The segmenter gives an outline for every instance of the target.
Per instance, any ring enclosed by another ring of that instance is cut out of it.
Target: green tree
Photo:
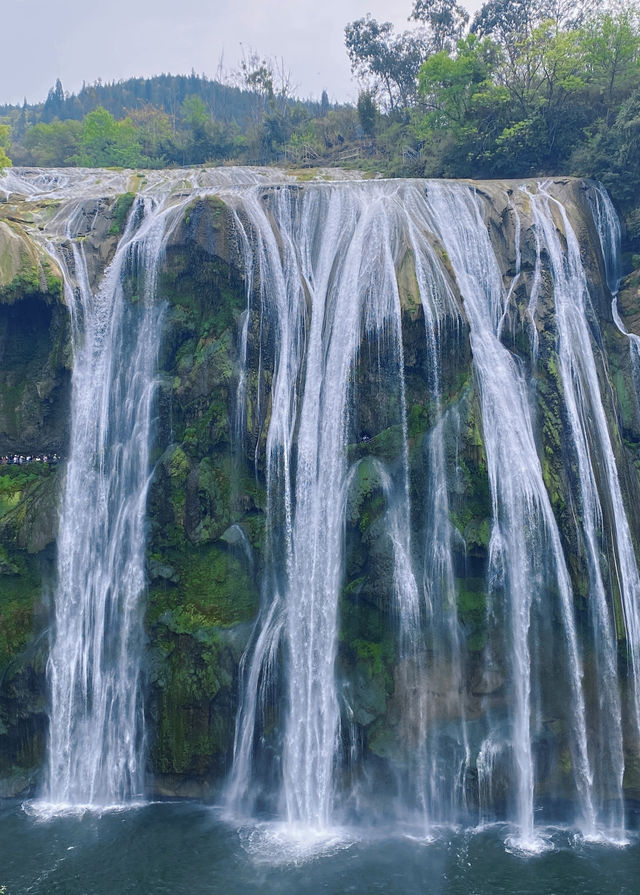
[[[615,111],[623,97],[640,85],[640,13],[636,7],[631,6],[593,18],[585,25],[585,61],[591,82],[600,93],[605,107],[605,115],[607,122],[611,122],[615,116]]]
[[[11,127],[8,125],[4,125],[0,124],[0,172],[6,167],[11,166],[12,162],[8,156],[9,142],[10,144]]]
[[[426,48],[422,37],[414,33],[395,34],[390,22],[380,23],[368,15],[347,25],[345,29],[345,43],[353,72],[372,94],[380,98],[382,105],[392,113],[405,109],[413,103],[416,95],[418,70],[425,56]]]
[[[82,122],[82,131],[80,139],[80,150],[77,160],[80,165],[92,167],[108,166],[136,167],[145,164],[135,127],[129,117],[117,122],[105,108],[98,107],[87,115]]]
[[[571,170],[577,175],[594,177],[601,180],[624,209],[638,210],[640,193],[640,89],[636,89],[621,105],[611,127],[603,118],[598,122],[590,135],[590,139],[581,141],[577,145],[571,161]],[[640,219],[638,219],[637,232],[631,234],[636,240],[636,244],[640,250]]]
[[[65,101],[65,93],[59,77],[56,81],[55,86],[50,89],[41,114],[41,121],[45,123],[51,122],[55,118],[59,118],[63,117]]]
[[[57,120],[50,123],[39,123],[26,131],[24,139],[24,146],[28,149],[34,164],[40,166],[63,166],[72,164],[80,149],[80,140],[82,132],[82,126],[80,122],[71,120],[62,122]]]
[[[175,122],[168,114],[150,103],[142,103],[137,107],[128,111],[128,115],[135,127],[143,156],[148,159],[153,167],[161,167],[169,163],[180,161],[180,152],[177,142]]]
[[[451,49],[455,47],[458,40],[463,37],[469,18],[468,11],[454,0],[415,0],[410,18],[422,23],[427,26],[428,30],[427,44],[432,52],[438,52],[445,49]]]
[[[357,104],[358,117],[363,131],[367,136],[373,136],[375,131],[375,127],[378,116],[378,112],[373,95],[370,91],[361,91],[359,94]]]
[[[491,88],[490,76],[497,61],[495,44],[488,40],[481,40],[472,33],[458,42],[456,55],[452,56],[444,50],[430,56],[421,67],[419,74],[419,93],[422,100],[421,113],[426,109],[426,115],[416,116],[416,120],[425,127],[450,127],[462,129],[471,124],[471,120],[477,95]]]

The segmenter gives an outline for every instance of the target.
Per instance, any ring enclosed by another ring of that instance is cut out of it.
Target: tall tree
[[[79,156],[77,160],[79,164],[89,166],[114,166],[135,167],[144,163],[136,130],[130,119],[117,120],[104,108],[99,107],[88,114],[83,121]]]
[[[410,18],[422,23],[427,27],[428,33],[427,42],[432,52],[455,48],[457,41],[462,38],[469,20],[469,15],[466,9],[454,0],[415,0]]]
[[[412,104],[416,96],[418,71],[426,52],[424,40],[420,35],[409,32],[395,34],[391,22],[380,23],[368,15],[347,25],[345,29],[345,42],[352,70],[358,79],[374,94],[380,99],[382,105],[392,113],[406,108]]]
[[[65,94],[60,78],[56,80],[55,86],[50,89],[42,111],[41,120],[46,123],[51,121],[55,118],[59,118],[63,117],[63,113],[65,102]]]
[[[6,167],[11,166],[12,163],[7,153],[8,152],[11,132],[11,127],[8,125],[4,125],[0,124],[0,173]]]
[[[489,37],[498,43],[511,54],[516,52],[518,43],[531,37],[532,31],[546,21],[550,21],[560,28],[574,28],[599,6],[604,4],[607,0],[487,0],[474,17],[470,30],[482,37]]]

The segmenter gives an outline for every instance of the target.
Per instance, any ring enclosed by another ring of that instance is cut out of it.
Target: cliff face
[[[229,770],[240,690],[239,665],[257,615],[267,562],[267,445],[278,340],[276,321],[247,300],[247,286],[258,289],[261,270],[247,270],[237,229],[243,216],[232,200],[210,197],[189,200],[166,246],[156,292],[166,306],[153,452],[154,472],[148,503],[147,686],[148,768],[151,788],[166,794],[197,795],[216,785]],[[352,472],[345,506],[344,574],[339,603],[338,679],[348,695],[350,718],[366,765],[373,768],[400,766],[412,731],[407,719],[408,675],[429,701],[429,725],[446,737],[447,726],[463,716],[472,726],[488,714],[504,714],[511,673],[498,648],[487,602],[493,508],[478,380],[473,371],[468,314],[447,250],[438,248],[455,312],[438,327],[438,397],[434,398],[433,345],[428,339],[410,245],[395,260],[401,308],[405,422],[399,410],[397,357],[389,341],[371,342],[365,327],[353,374],[347,455]],[[59,274],[31,230],[39,221],[45,230],[57,211],[55,198],[37,207],[11,199],[0,207],[0,454],[58,452],[63,462],[0,468],[0,775],[6,779],[5,792],[23,792],[35,783],[43,758],[46,724],[45,662],[58,506],[68,437],[71,364],[70,326]],[[551,278],[526,198],[518,198],[518,218],[511,205],[518,184],[481,182],[476,189],[506,289],[512,289],[500,338],[528,374],[536,443],[546,487],[568,559],[579,629],[588,629],[588,559],[575,526],[575,464],[558,368],[556,308]],[[395,566],[384,470],[396,471],[407,461],[411,529],[418,554],[433,536],[432,453],[435,427],[441,427],[444,462],[448,471],[451,567],[457,595],[457,623],[464,662],[442,655],[428,678],[397,650],[393,600]],[[565,208],[578,239],[589,286],[589,315],[599,361],[600,386],[633,535],[640,536],[640,415],[628,338],[614,325],[600,242],[589,206],[589,185],[563,179],[548,186]],[[97,283],[124,227],[127,197],[86,200],[84,246],[90,277]],[[553,698],[547,694],[543,734],[535,745],[542,789],[569,794],[571,770],[567,731],[553,713]],[[620,296],[620,312],[627,329],[640,332],[637,284],[632,274]],[[637,757],[628,756],[627,793],[640,796]],[[596,700],[595,670],[587,649],[585,664],[587,702]],[[266,717],[262,736],[275,753],[280,745]],[[534,281],[538,290],[534,341],[529,305]],[[467,783],[470,801],[478,800],[476,769]],[[616,602],[619,646],[624,652],[624,625]],[[126,287],[132,302],[138,293],[133,279]],[[497,656],[490,669],[484,659],[489,649]],[[566,245],[563,220],[556,225]],[[613,510],[604,506],[605,525]]]

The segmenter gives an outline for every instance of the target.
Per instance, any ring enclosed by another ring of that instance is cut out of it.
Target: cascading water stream
[[[427,643],[432,659],[427,674],[445,666],[454,684],[451,690],[449,710],[461,718],[456,734],[444,749],[426,735],[422,747],[422,759],[428,769],[428,784],[424,799],[429,808],[430,819],[448,823],[465,809],[464,776],[470,757],[463,700],[459,698],[464,672],[464,657],[457,608],[457,591],[453,562],[453,532],[449,495],[449,472],[446,461],[445,424],[443,417],[441,374],[442,360],[441,339],[444,330],[459,332],[461,320],[459,308],[436,251],[424,234],[430,230],[430,222],[422,191],[416,185],[405,192],[407,240],[411,250],[424,320],[429,387],[434,406],[434,423],[425,445],[426,467],[430,478],[427,496],[425,542],[422,583],[426,610]],[[427,704],[424,709],[426,715],[430,715],[431,707]],[[414,640],[418,640],[421,632],[413,631]],[[451,741],[456,744],[452,755]]]
[[[231,806],[238,808],[250,786],[251,751],[260,708],[250,687],[264,675],[268,657],[274,654],[274,637],[283,632],[287,658],[287,712],[283,748],[283,808],[287,821],[322,830],[330,824],[339,726],[339,712],[334,670],[337,641],[337,604],[342,575],[349,381],[361,340],[363,303],[370,290],[372,277],[382,282],[390,272],[395,277],[392,258],[383,262],[389,239],[379,207],[366,203],[360,190],[326,189],[306,191],[301,200],[284,190],[271,195],[267,212],[254,193],[242,199],[243,216],[250,221],[256,243],[254,266],[260,271],[261,305],[275,320],[278,336],[267,452],[267,478],[271,515],[280,512],[280,539],[272,538],[272,566],[285,570],[282,603],[278,592],[271,592],[263,632],[270,626],[274,636],[259,636],[251,660],[244,706],[236,739],[236,758],[228,794]],[[291,460],[294,427],[298,426],[295,466]],[[372,318],[367,325],[375,327],[382,322]],[[279,239],[272,233],[275,220]]]
[[[554,284],[558,358],[573,446],[577,458],[582,520],[581,527],[586,549],[591,590],[590,608],[594,616],[593,633],[603,697],[600,701],[601,752],[599,758],[601,765],[600,798],[612,804],[609,826],[613,834],[624,829],[622,786],[624,770],[622,716],[618,685],[614,599],[618,589],[631,668],[636,737],[640,728],[639,676],[640,648],[640,580],[599,383],[587,316],[588,288],[578,243],[563,206],[541,186],[539,193],[531,198],[534,221],[549,258]],[[615,573],[604,578],[601,557],[606,549],[600,537],[605,515],[614,541]],[[554,209],[560,218],[567,245],[561,245],[553,215]],[[605,482],[607,506],[603,507],[599,494],[598,480]],[[613,287],[618,286],[615,274],[610,280]]]
[[[255,742],[267,692],[272,694],[277,652],[285,643],[287,708],[283,739],[282,809],[289,822],[321,829],[331,824],[340,721],[335,672],[338,596],[343,577],[344,506],[349,485],[346,457],[350,389],[361,338],[384,340],[396,366],[402,462],[395,472],[378,469],[386,501],[399,632],[400,673],[395,684],[414,696],[404,720],[414,747],[408,766],[415,793],[406,801],[420,807],[426,819],[452,820],[464,807],[464,775],[472,760],[462,702],[457,706],[459,758],[445,767],[440,747],[431,735],[432,717],[424,682],[445,665],[460,683],[465,671],[457,611],[439,369],[439,331],[444,324],[456,326],[460,316],[442,261],[431,243],[435,236],[445,249],[464,301],[481,401],[493,510],[489,576],[490,620],[506,619],[504,643],[512,679],[510,722],[518,847],[535,851],[543,845],[534,825],[535,741],[540,732],[542,639],[545,633],[543,595],[556,594],[569,703],[565,712],[583,833],[594,837],[603,823],[612,835],[621,828],[620,812],[604,812],[602,783],[594,780],[572,590],[560,536],[544,482],[535,442],[529,392],[522,369],[500,341],[516,282],[506,292],[477,198],[468,186],[430,183],[427,198],[414,186],[377,185],[366,209],[355,186],[310,188],[301,193],[282,190],[262,200],[256,190],[240,199],[246,268],[257,271],[261,334],[273,326],[277,332],[267,469],[271,539],[263,618],[247,668],[228,803],[234,810],[251,809]],[[424,317],[435,422],[428,440],[429,509],[422,589],[416,583],[411,533],[401,313],[396,270],[409,247]],[[504,748],[495,718],[476,760],[482,792],[491,792],[496,757]],[[541,248],[548,236],[535,227],[536,261],[527,312],[534,324],[542,279]],[[616,717],[617,677],[603,666],[601,687]],[[616,743],[611,744],[609,764],[620,770]],[[425,618],[430,635],[429,661],[424,648]],[[518,234],[516,279],[522,278]],[[516,204],[511,205],[519,233],[521,216]]]
[[[52,643],[48,665],[51,699],[47,774],[42,800],[54,806],[116,806],[142,797],[144,786],[144,718],[141,685],[143,637],[141,597],[145,586],[145,512],[149,478],[149,451],[156,359],[162,324],[162,307],[154,301],[155,281],[165,233],[165,219],[150,200],[137,199],[115,255],[95,295],[90,288],[82,241],[74,239],[77,214],[70,214],[67,229],[73,255],[73,284],[62,252],[54,252],[65,275],[65,294],[71,315],[74,349],[70,447],[60,525]],[[125,297],[123,280],[126,270],[139,277],[140,298],[133,304]]]
[[[251,659],[236,738],[236,755],[227,801],[235,810],[246,804],[245,797],[250,789],[253,741],[261,710],[259,703],[278,638],[282,632],[287,646],[288,711],[283,751],[283,790],[287,820],[321,828],[330,822],[333,799],[333,772],[337,758],[339,713],[334,670],[337,641],[337,600],[343,577],[343,524],[347,485],[346,446],[351,378],[364,332],[391,357],[398,394],[403,461],[387,490],[394,587],[402,654],[415,671],[424,657],[418,641],[421,621],[420,598],[412,566],[408,474],[408,442],[404,390],[400,300],[395,272],[406,220],[396,185],[388,184],[377,190],[372,203],[365,189],[324,188],[305,191],[302,197],[282,191],[269,199],[268,216],[256,193],[242,198],[242,220],[249,220],[255,244],[249,265],[259,272],[261,314],[274,314],[279,337],[267,448],[268,490],[272,518],[284,490],[284,505],[280,507],[285,540],[271,543],[272,565],[288,570],[281,607],[279,590],[267,591],[267,606]],[[295,467],[290,459],[292,433],[297,424],[297,447]],[[243,243],[247,251],[253,242],[238,217],[244,234]],[[424,749],[424,731],[419,738]]]
[[[568,663],[573,712],[572,725],[575,778],[586,828],[591,831],[595,822],[578,649],[569,576],[536,449],[526,385],[521,370],[496,336],[505,312],[505,293],[500,272],[480,211],[479,202],[472,190],[461,185],[432,183],[427,188],[433,231],[438,233],[453,266],[469,320],[471,348],[479,386],[493,510],[490,556],[489,594],[493,601],[502,600],[508,634],[505,644],[513,683],[512,738],[515,765],[517,846],[534,851],[543,846],[534,828],[534,760],[532,742],[535,731],[532,712],[533,620],[550,571],[560,597],[561,616],[569,655]]]
[[[587,193],[597,231],[603,256],[608,287],[612,295],[612,314],[614,322],[621,333],[628,339],[633,383],[635,393],[637,413],[640,417],[640,336],[628,330],[620,316],[618,305],[618,293],[622,271],[621,258],[621,227],[614,207],[608,195],[600,185],[594,185]]]

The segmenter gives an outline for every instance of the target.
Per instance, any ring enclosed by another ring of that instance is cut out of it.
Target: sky
[[[215,79],[221,62],[227,71],[237,69],[243,54],[255,50],[262,56],[281,60],[298,97],[318,99],[325,88],[331,101],[351,101],[357,96],[357,86],[352,77],[344,44],[344,26],[369,12],[380,21],[391,21],[401,30],[407,28],[413,0],[234,0],[77,0],[0,0],[0,103],[42,102],[59,77],[66,92],[78,92],[84,82],[121,80],[134,76],[149,77],[159,73],[188,74],[192,71]],[[470,0],[464,4],[471,12],[481,6],[481,0]]]

